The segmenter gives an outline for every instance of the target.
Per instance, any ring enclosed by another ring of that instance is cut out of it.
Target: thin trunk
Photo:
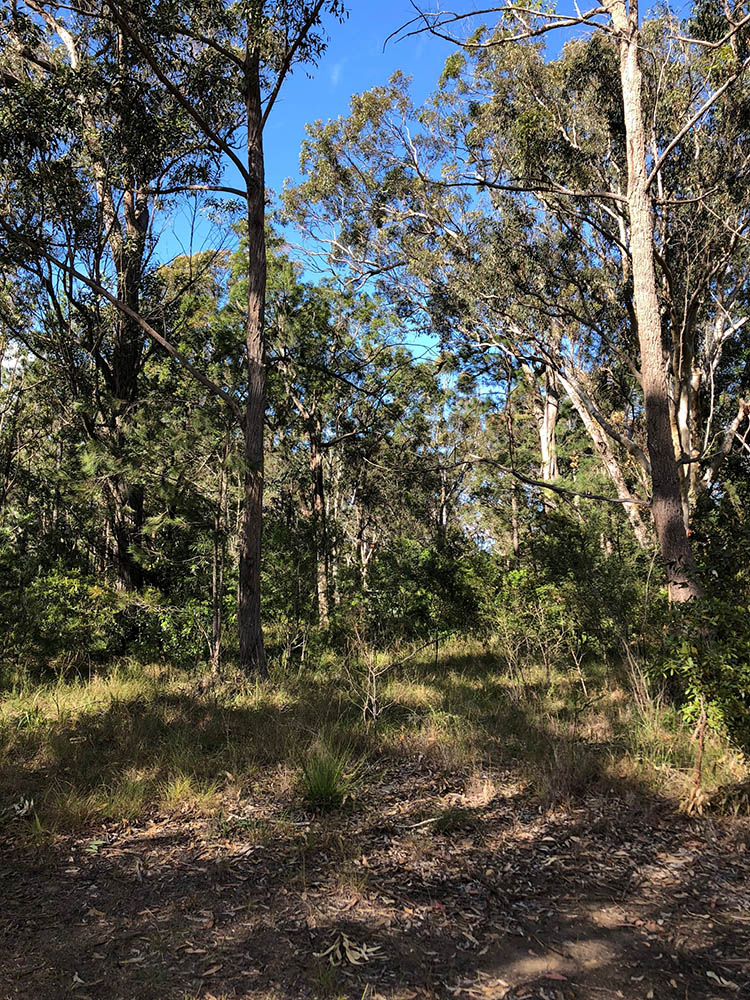
[[[246,103],[248,132],[247,143],[248,170],[251,182],[248,186],[248,291],[246,337],[247,379],[247,399],[243,416],[244,470],[243,508],[239,547],[239,591],[238,624],[241,671],[267,676],[267,671],[261,622],[261,555],[264,472],[264,425],[266,401],[266,380],[264,326],[266,283],[265,200],[260,70],[258,53],[248,54]]]
[[[334,455],[333,464],[334,473],[333,478],[332,519],[327,519],[328,525],[333,524],[333,530],[329,532],[330,552],[330,574],[333,592],[333,602],[336,607],[340,606],[341,600],[339,581],[339,568],[340,552],[337,527],[339,522],[340,498],[340,464],[338,457]]]
[[[552,482],[558,478],[559,473],[557,453],[556,432],[559,413],[560,395],[560,387],[556,373],[548,367],[544,370],[544,391],[540,388],[539,377],[531,365],[524,365],[525,374],[532,393],[534,416],[537,424],[541,456],[540,473],[543,482]],[[552,510],[556,506],[553,497],[545,495],[543,501],[545,510]]]
[[[511,500],[511,530],[513,554],[517,561],[520,557],[520,532],[519,515],[518,492],[517,487],[514,485],[512,489]]]
[[[214,518],[214,524],[212,554],[212,620],[211,643],[211,670],[213,675],[217,676],[220,668],[223,631],[223,612],[224,578],[226,554],[226,509],[227,478],[226,466],[229,442],[226,436],[219,472],[218,495]]]
[[[624,501],[625,511],[639,545],[645,550],[650,550],[652,543],[648,527],[642,518],[640,509],[627,484],[623,472],[610,444],[608,436],[590,412],[572,377],[560,376],[560,380],[570,400],[581,419],[593,443],[601,461],[617,492],[618,498]]]
[[[542,460],[542,479],[546,482],[553,482],[559,475],[557,455],[556,430],[559,413],[560,393],[558,381],[554,370],[545,369],[545,389],[541,409],[541,418],[539,423]]]
[[[327,543],[326,516],[322,451],[320,445],[320,426],[311,426],[309,430],[310,456],[310,467],[312,482],[312,514],[316,567],[316,596],[319,622],[324,628],[329,626]]]
[[[134,554],[133,546],[140,533],[143,522],[143,489],[128,483],[125,476],[119,475],[113,479],[110,491],[110,500],[109,507],[117,588],[124,591],[136,591],[143,585],[143,571]]]
[[[663,350],[661,324],[654,261],[652,204],[647,184],[646,147],[641,96],[643,83],[638,54],[639,35],[637,2],[632,2],[629,13],[623,0],[609,0],[606,5],[619,36],[621,81],[627,144],[628,176],[628,204],[630,220],[630,251],[633,273],[634,299],[640,349],[648,448],[652,474],[652,514],[667,577],[670,600],[679,603],[698,597],[701,592],[683,516],[680,482],[671,429],[667,368]]]

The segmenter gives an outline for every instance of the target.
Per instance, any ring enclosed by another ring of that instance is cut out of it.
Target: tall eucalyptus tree
[[[488,359],[508,357],[534,371],[551,374],[577,409],[642,545],[649,546],[649,528],[639,511],[650,508],[672,600],[680,602],[700,593],[689,543],[690,512],[699,491],[712,483],[747,413],[746,399],[735,399],[732,411],[709,404],[724,346],[745,325],[747,260],[745,248],[750,209],[747,187],[734,179],[747,177],[744,22],[717,15],[714,40],[683,41],[680,27],[669,17],[641,24],[634,9],[628,22],[638,41],[626,41],[619,13],[600,8],[582,19],[598,28],[591,39],[567,43],[560,58],[548,62],[535,38],[553,29],[558,20],[510,6],[497,9],[498,25],[461,40],[465,50],[450,56],[437,93],[424,109],[412,106],[402,78],[354,99],[349,119],[314,125],[305,153],[309,178],[288,196],[291,211],[329,244],[332,262],[390,284],[404,303],[417,301],[445,331]],[[639,116],[649,123],[645,179],[633,150],[645,139],[636,129]],[[445,13],[424,20],[440,35],[464,16]],[[640,108],[626,110],[623,89],[638,83]],[[632,60],[638,46],[650,55],[634,84]],[[648,203],[649,244],[645,245],[644,197]]]

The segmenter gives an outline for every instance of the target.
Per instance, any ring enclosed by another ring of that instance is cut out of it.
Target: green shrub
[[[672,611],[662,657],[654,665],[654,672],[668,681],[672,695],[676,696],[688,721],[694,722],[705,707],[710,727],[727,733],[746,747],[750,746],[750,633],[747,607],[714,598],[705,598]]]

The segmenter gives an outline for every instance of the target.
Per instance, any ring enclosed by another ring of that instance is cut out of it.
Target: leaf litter
[[[325,986],[347,1000],[378,996],[388,1000],[591,1000],[750,995],[750,828],[746,820],[717,821],[683,816],[615,792],[544,813],[508,771],[490,774],[496,792],[475,806],[467,790],[474,777],[427,755],[387,764],[356,803],[327,817],[308,817],[294,800],[256,788],[248,805],[261,822],[273,820],[274,838],[254,842],[251,828],[223,829],[212,818],[182,814],[133,825],[109,824],[37,849],[8,837],[0,843],[4,906],[0,919],[0,997],[58,1000],[61,981],[93,1000],[179,1000],[186,996],[217,996],[243,1000],[321,1000],[320,968],[339,979]],[[454,827],[422,820],[446,815],[462,817]]]

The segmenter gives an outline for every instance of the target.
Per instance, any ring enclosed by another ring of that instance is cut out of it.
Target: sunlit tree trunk
[[[627,145],[628,189],[627,197],[630,221],[630,250],[633,278],[634,300],[640,350],[648,449],[652,476],[652,513],[661,554],[666,570],[670,600],[679,603],[695,598],[701,593],[684,519],[680,481],[671,427],[667,366],[664,353],[654,260],[652,203],[649,191],[645,136],[641,98],[643,85],[638,52],[639,38],[637,2],[632,2],[628,11],[623,0],[608,0],[605,4],[619,37],[621,82]]]
[[[312,418],[309,435],[310,451],[310,467],[312,483],[312,516],[315,552],[316,596],[319,623],[326,628],[329,623],[328,577],[327,536],[324,473],[320,434],[320,428]]]

